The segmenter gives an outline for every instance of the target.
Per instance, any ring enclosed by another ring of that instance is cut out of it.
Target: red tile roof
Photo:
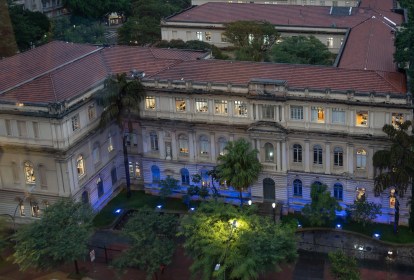
[[[202,82],[210,82],[240,84],[246,85],[253,78],[280,80],[286,80],[289,86],[295,88],[323,89],[340,90],[344,91],[351,90],[368,93],[374,91],[380,93],[397,93],[404,94],[406,91],[405,76],[400,73],[390,73],[386,72],[343,69],[326,66],[296,65],[290,64],[260,63],[233,61],[209,60],[204,60],[200,61],[187,61],[179,64],[156,75],[150,78],[158,79],[187,80]]]

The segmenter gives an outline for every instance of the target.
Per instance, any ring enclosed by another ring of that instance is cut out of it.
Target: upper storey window
[[[185,112],[186,110],[186,103],[184,99],[185,98],[176,98],[175,101],[176,111],[179,112]]]
[[[290,109],[290,115],[292,120],[303,120],[303,106],[291,106]]]
[[[71,120],[72,124],[72,130],[75,131],[79,129],[80,129],[80,125],[79,114],[75,114],[77,115],[73,116]]]
[[[247,117],[247,104],[245,102],[241,101],[234,101],[234,115],[236,116],[243,117]]]
[[[262,118],[265,119],[274,119],[275,113],[275,106],[271,105],[263,105],[262,108]]]
[[[223,115],[227,115],[228,113],[228,102],[225,100],[216,100],[214,101],[215,107],[215,114]]]
[[[368,125],[368,112],[366,111],[358,111],[356,114],[356,125],[358,126],[362,126],[367,127]]]
[[[198,98],[195,103],[196,107],[196,112],[207,113],[208,111],[208,101],[205,99]]]
[[[27,161],[24,164],[24,166],[25,180],[27,184],[34,184],[36,183],[36,179],[34,171],[34,168],[31,162]]]
[[[145,109],[150,110],[155,110],[156,108],[156,102],[155,97],[151,96],[147,96],[145,100]]]
[[[96,110],[94,104],[92,104],[88,106],[88,116],[89,120],[91,120],[95,119],[96,115]]]
[[[202,41],[203,41],[203,36],[202,32],[196,32],[196,36],[197,40]]]
[[[325,121],[325,112],[324,108],[320,107],[312,107],[311,110],[311,121],[313,122],[324,123]]]
[[[404,122],[404,119],[403,114],[399,113],[392,113],[392,117],[391,121],[392,125],[396,128],[398,128],[398,125],[396,124],[400,123],[400,124]]]
[[[345,124],[345,111],[342,109],[337,108],[333,108],[332,111],[332,123],[337,124]]]

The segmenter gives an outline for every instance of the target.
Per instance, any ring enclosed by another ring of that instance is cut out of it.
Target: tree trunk
[[[80,274],[78,265],[77,260],[74,260],[75,270],[77,275],[79,275]]]
[[[124,135],[123,138],[123,155],[125,172],[126,180],[126,186],[127,198],[129,198],[131,197],[130,180],[129,165],[128,156],[128,152],[126,144],[126,135]]]

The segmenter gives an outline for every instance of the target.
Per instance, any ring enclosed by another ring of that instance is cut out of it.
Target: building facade
[[[303,6],[307,5],[318,6],[329,6],[352,7],[358,7],[360,0],[282,0],[274,1],[256,0],[252,1],[248,0],[191,0],[192,5],[201,5],[210,2],[216,2],[239,3],[247,3],[264,4],[287,5],[299,5]]]
[[[16,0],[18,1],[13,1],[14,4],[19,5],[23,5],[25,9],[35,12],[40,12],[51,18],[63,15],[68,13],[67,9],[64,6],[63,0]]]

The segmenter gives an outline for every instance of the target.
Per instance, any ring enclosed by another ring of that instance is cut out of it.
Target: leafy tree
[[[374,191],[376,195],[380,195],[385,190],[390,187],[394,188],[400,197],[404,196],[409,186],[411,185],[411,195],[413,198],[414,190],[413,186],[414,172],[414,154],[413,150],[414,144],[414,136],[409,133],[409,130],[412,125],[411,121],[406,121],[402,123],[396,123],[396,127],[387,124],[383,126],[383,130],[387,135],[391,143],[390,147],[384,150],[380,150],[375,153],[373,157],[373,165],[375,169]],[[410,212],[409,225],[411,230],[414,230],[414,203],[411,199],[410,207],[411,211]]]
[[[332,59],[332,55],[326,46],[315,37],[313,36],[306,37],[304,36],[293,36],[284,38],[282,42],[274,45],[271,50],[269,57],[272,62],[286,63],[303,64],[331,65],[333,61]]]
[[[7,225],[6,220],[4,217],[0,217],[0,261],[1,259],[1,253],[5,248],[7,244],[7,238],[9,234],[8,233]]]
[[[104,44],[106,41],[104,34],[104,28],[99,22],[93,21],[85,21],[81,24],[76,24],[67,17],[60,17],[52,20],[52,35],[54,39],[59,40],[70,42],[79,43]]]
[[[12,24],[7,6],[6,0],[0,0],[0,14],[0,38],[2,38],[0,41],[0,58],[12,56],[16,54],[18,50],[13,30]]]
[[[240,205],[241,207],[243,204],[242,192],[248,188],[253,182],[257,180],[261,170],[262,170],[262,166],[257,157],[258,150],[254,149],[251,149],[251,144],[244,139],[240,139],[235,141],[227,143],[224,154],[218,157],[218,161],[219,163],[216,168],[218,178],[222,181],[226,180],[227,184],[239,191]]]
[[[130,134],[132,131],[132,125],[130,121],[130,117],[131,113],[135,113],[136,116],[139,116],[139,104],[145,97],[145,91],[143,86],[140,81],[136,79],[129,81],[127,79],[126,73],[118,74],[114,77],[112,76],[107,78],[104,83],[104,88],[98,92],[95,96],[98,105],[102,106],[104,109],[101,115],[99,126],[102,130],[109,125],[115,120],[120,130],[122,137],[124,166],[126,179],[126,183],[127,197],[131,197],[129,167],[128,152],[126,144],[126,127],[123,118],[126,114],[128,121],[128,130]]]
[[[198,194],[202,199],[206,199],[209,195],[209,191],[208,187],[204,186],[201,186],[201,187]]]
[[[328,253],[329,260],[331,264],[331,271],[335,278],[339,280],[359,280],[360,276],[358,266],[355,258],[351,256],[347,256],[344,252],[340,251],[333,252]]]
[[[260,274],[270,270],[278,269],[281,263],[293,261],[297,257],[294,233],[295,228],[283,227],[279,224],[275,224],[268,217],[261,217],[249,211],[253,208],[243,209],[226,204],[213,202],[205,202],[193,213],[182,218],[179,235],[186,237],[184,247],[186,252],[193,260],[190,270],[193,276],[203,279],[210,279],[214,278],[221,279],[257,279]],[[219,270],[215,269],[219,263]]]
[[[178,189],[179,187],[178,183],[179,181],[169,176],[166,176],[168,177],[164,180],[160,180],[159,185],[160,185],[160,189],[159,194],[163,200],[164,200],[173,193],[173,191]]]
[[[174,39],[170,41],[162,40],[158,42],[153,45],[154,47],[163,48],[189,49],[196,50],[200,50],[204,51],[211,50],[212,54],[212,56],[216,59],[222,59],[224,60],[229,58],[228,56],[223,54],[220,49],[213,45],[210,45],[209,43],[197,40],[191,40],[184,42],[183,40],[179,39]]]
[[[225,29],[224,35],[227,37],[228,41],[234,45],[237,49],[236,54],[236,59],[241,60],[249,60],[260,61],[264,59],[266,53],[273,45],[279,36],[279,34],[271,23],[264,21],[235,21],[224,25]]]
[[[175,250],[175,244],[174,239],[177,231],[178,219],[173,215],[164,213],[164,214],[157,213],[147,209],[141,209],[133,215],[123,229],[122,234],[126,236],[130,241],[130,246],[114,263],[115,267],[123,270],[129,267],[137,267],[147,272],[147,279],[152,279],[153,275],[157,279],[157,272],[161,265],[167,265],[171,263],[172,257]]]
[[[377,216],[381,214],[381,204],[376,204],[372,202],[362,201],[355,200],[353,204],[349,205],[346,210],[350,218],[354,221],[360,223],[365,227],[366,224],[372,222]]]
[[[14,263],[18,264],[21,270],[25,270],[30,267],[44,270],[53,269],[72,260],[75,264],[76,272],[79,274],[77,259],[82,258],[88,253],[87,242],[92,232],[92,220],[93,214],[90,205],[67,199],[59,201],[45,209],[42,219],[38,220],[19,229],[15,236],[16,243],[15,248],[15,252],[12,256]]]
[[[32,12],[28,10],[23,10],[21,6],[14,5],[16,6],[9,6],[9,12],[13,27],[14,34],[18,48],[22,52],[26,51],[35,46],[38,46],[42,44],[47,42],[50,28],[50,23],[48,18],[43,14],[39,12]]]
[[[86,18],[100,19],[102,17],[106,14],[110,12],[123,12],[129,10],[130,4],[130,0],[119,0],[115,1],[107,0],[90,0],[86,1],[80,0],[64,0],[64,5],[70,10],[72,14]]]
[[[303,215],[307,217],[311,225],[315,226],[319,226],[330,223],[335,219],[336,215],[336,211],[342,210],[340,206],[336,199],[332,197],[329,191],[327,191],[327,185],[311,184],[311,204],[306,204],[302,211]]]

